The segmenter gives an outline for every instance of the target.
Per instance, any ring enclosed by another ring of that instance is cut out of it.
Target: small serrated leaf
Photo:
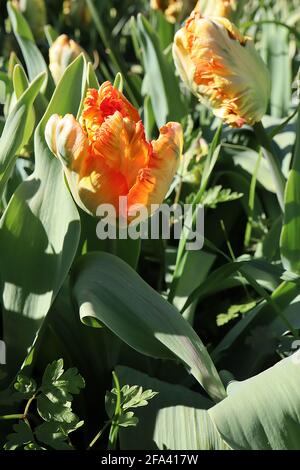
[[[53,401],[49,399],[46,395],[40,394],[37,398],[37,409],[40,416],[46,421],[53,421],[70,423],[74,422],[77,418],[75,414],[71,410],[71,402],[63,400],[59,400]]]
[[[134,414],[134,413],[130,411],[121,415],[118,420],[118,425],[122,427],[126,427],[135,426],[138,424],[138,419]]]
[[[21,421],[13,426],[14,433],[12,433],[7,436],[7,441],[4,446],[4,450],[14,450],[34,442],[34,437],[31,429],[29,425],[25,421],[21,420]]]
[[[74,368],[70,368],[65,372],[63,373],[59,380],[56,381],[55,384],[59,388],[67,390],[69,393],[74,394],[79,394],[81,390],[85,387],[85,382],[83,378],[79,373],[77,368],[73,367]]]
[[[49,365],[48,365],[43,376],[42,385],[40,389],[48,398],[48,399],[54,403],[58,401],[72,401],[73,397],[72,394],[78,394],[83,387],[84,389],[85,383],[83,377],[79,373],[77,368],[71,368],[64,372],[62,359],[53,362]]]
[[[231,189],[227,189],[221,188],[223,187],[219,185],[211,188],[204,192],[200,203],[207,207],[214,208],[220,203],[228,202],[239,199],[244,196],[242,193],[232,192]]]
[[[66,441],[68,437],[68,433],[63,429],[60,423],[52,422],[45,422],[35,429],[35,434],[38,441],[43,443],[55,450],[71,450],[74,448]]]
[[[53,363],[48,364],[43,375],[42,382],[42,387],[47,387],[52,386],[53,382],[54,382],[59,379],[59,378],[63,373],[64,372],[63,365],[63,359],[60,359],[56,361],[51,362]]]

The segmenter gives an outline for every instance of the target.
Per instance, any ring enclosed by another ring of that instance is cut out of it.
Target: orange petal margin
[[[128,197],[128,210],[130,213],[130,208],[135,205],[145,205],[151,214],[151,204],[161,204],[165,197],[181,160],[183,144],[183,132],[180,124],[171,121],[160,129],[160,136],[156,141],[152,141],[153,153],[147,167],[141,169],[138,174],[136,182],[129,192]]]

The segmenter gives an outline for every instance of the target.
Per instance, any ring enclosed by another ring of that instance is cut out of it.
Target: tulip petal
[[[115,112],[119,112],[124,118],[128,117],[135,122],[140,121],[140,117],[137,111],[125,97],[125,96],[116,89],[109,81],[103,83],[98,91],[95,89],[89,89],[85,101],[82,116],[82,122],[90,139],[94,139],[94,135],[107,117],[114,115]]]
[[[56,123],[56,133],[55,137],[56,143],[56,154],[67,168],[73,171],[79,172],[79,168],[81,167],[83,161],[88,154],[88,147],[89,145],[88,140],[80,125],[76,120],[73,115],[67,114]]]
[[[152,151],[151,145],[146,142],[144,128],[142,122],[136,123],[128,118],[124,118],[118,110],[113,115],[109,116],[94,134],[94,138],[91,145],[93,153],[100,156],[108,166],[117,171],[120,171],[125,176],[128,187],[131,187],[135,181],[139,170],[147,165]]]
[[[112,204],[116,209],[118,214],[119,198],[121,196],[126,196],[128,192],[128,187],[125,177],[118,171],[114,170],[106,164],[104,160],[98,156],[92,155],[85,161],[84,170],[78,183],[78,194],[85,207],[87,207],[91,213],[96,214],[97,209],[100,204]]]
[[[135,204],[146,206],[151,213],[151,204],[161,204],[163,201],[178,167],[182,153],[183,141],[182,129],[180,124],[171,122],[161,128],[158,140],[152,142],[153,149],[153,153],[150,159],[148,167],[141,169],[138,175],[136,182],[129,192],[128,197],[128,210]]]

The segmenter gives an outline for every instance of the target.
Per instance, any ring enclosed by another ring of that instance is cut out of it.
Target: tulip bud
[[[185,83],[199,99],[203,103],[211,107],[215,115],[221,118],[228,124],[234,127],[240,127],[246,123],[252,125],[260,120],[266,112],[270,94],[270,77],[267,67],[255,49],[251,38],[242,35],[238,30],[228,19],[219,17],[203,17],[197,12],[193,12],[185,24],[175,35],[173,47],[173,56],[178,72]]]
[[[76,42],[71,39],[70,40],[66,34],[62,34],[54,41],[49,50],[49,68],[55,83],[57,84],[62,76],[65,70],[68,66],[72,62],[84,51]]]
[[[143,125],[138,112],[121,93],[107,81],[98,90],[90,89],[84,102],[83,111],[79,122],[71,115],[63,116],[53,115],[46,124],[45,137],[48,145],[51,150],[59,159],[63,166],[70,189],[77,204],[87,212],[94,215],[101,204],[112,204],[119,216],[120,197],[127,197],[128,215],[132,207],[137,205],[144,206],[150,215],[152,204],[161,204],[167,192],[178,167],[182,153],[182,130],[179,123],[169,123],[161,128],[159,138],[155,141],[147,142]]]

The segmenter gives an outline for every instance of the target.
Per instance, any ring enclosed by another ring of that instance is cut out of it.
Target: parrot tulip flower
[[[83,49],[73,40],[69,38],[66,34],[62,34],[54,41],[49,50],[49,69],[56,85],[62,76],[67,67],[82,53],[85,53]]]
[[[267,67],[255,49],[251,37],[243,36],[238,30],[228,19],[220,17],[204,17],[198,12],[193,12],[185,24],[175,35],[173,47],[173,55],[176,66],[182,79],[197,97],[205,104],[211,107],[215,115],[221,118],[232,127],[240,127],[246,123],[252,125],[260,121],[266,111],[270,95],[270,77]]]
[[[125,196],[127,200],[127,213],[121,215],[129,219],[130,209],[136,205],[147,207],[147,213],[151,214],[151,205],[162,203],[178,167],[182,154],[183,136],[180,124],[171,122],[160,128],[160,134],[157,140],[150,142],[146,140],[143,125],[138,112],[121,93],[108,82],[104,82],[99,90],[93,89],[88,89],[79,123],[72,115],[60,116],[54,115],[49,119],[45,131],[46,140],[51,150],[59,159],[63,165],[69,186],[75,200],[79,206],[89,213],[95,215],[100,204],[110,204],[114,206],[117,215],[120,216],[119,207],[120,196]]]

